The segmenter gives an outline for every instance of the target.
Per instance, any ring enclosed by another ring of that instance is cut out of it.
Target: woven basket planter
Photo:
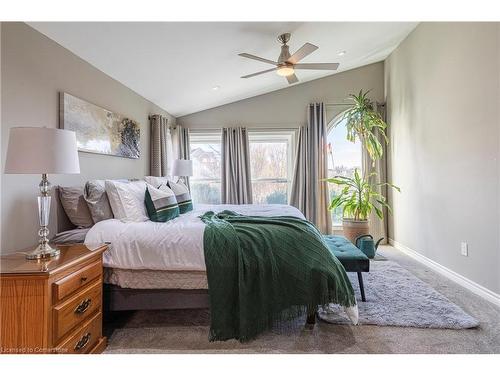
[[[369,234],[369,220],[363,220],[343,219],[342,224],[343,222],[343,235],[354,244],[357,237],[364,235]]]

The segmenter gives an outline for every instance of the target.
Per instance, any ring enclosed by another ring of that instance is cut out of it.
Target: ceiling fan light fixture
[[[339,65],[338,63],[301,63],[302,60],[318,49],[318,46],[308,42],[304,43],[301,47],[292,54],[290,54],[289,47],[287,43],[291,37],[290,33],[286,33],[278,36],[278,40],[282,45],[280,54],[277,61],[274,61],[247,53],[239,53],[238,55],[242,57],[262,62],[273,66],[273,68],[259,71],[255,73],[245,75],[240,78],[245,79],[276,71],[277,75],[285,77],[289,85],[296,84],[299,80],[295,74],[295,70],[337,70]]]
[[[284,77],[289,76],[294,74],[294,70],[293,67],[289,66],[282,66],[277,69],[277,74]]]

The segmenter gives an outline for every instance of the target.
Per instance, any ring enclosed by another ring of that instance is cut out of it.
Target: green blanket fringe
[[[305,220],[288,216],[266,217],[241,215],[227,210],[216,214],[210,210],[200,217],[206,225],[204,233],[204,250],[209,290],[211,321],[209,340],[214,341],[237,339],[241,342],[251,340],[262,332],[284,324],[303,315],[309,311],[315,311],[319,305],[333,303],[348,307],[356,304],[353,288],[343,267],[336,257],[331,254],[322,236],[313,224]]]

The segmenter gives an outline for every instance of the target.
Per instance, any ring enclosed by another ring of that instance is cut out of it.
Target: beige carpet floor
[[[205,310],[151,311],[127,312],[113,315],[105,324],[104,329],[110,341],[105,353],[500,353],[500,308],[488,302],[389,246],[384,246],[382,250],[387,258],[397,262],[441,293],[480,321],[479,328],[463,330],[431,329],[392,327],[332,325],[320,322],[311,330],[305,329],[301,321],[297,321],[287,332],[270,332],[263,334],[251,342],[242,344],[234,340],[212,343],[208,342],[209,313]]]

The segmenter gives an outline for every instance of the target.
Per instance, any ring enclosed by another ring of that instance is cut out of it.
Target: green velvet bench
[[[347,272],[357,272],[362,302],[366,301],[363,281],[362,272],[369,272],[369,265],[370,267],[369,259],[363,252],[343,236],[329,235],[325,235],[324,238],[332,254],[335,255],[344,267]]]

